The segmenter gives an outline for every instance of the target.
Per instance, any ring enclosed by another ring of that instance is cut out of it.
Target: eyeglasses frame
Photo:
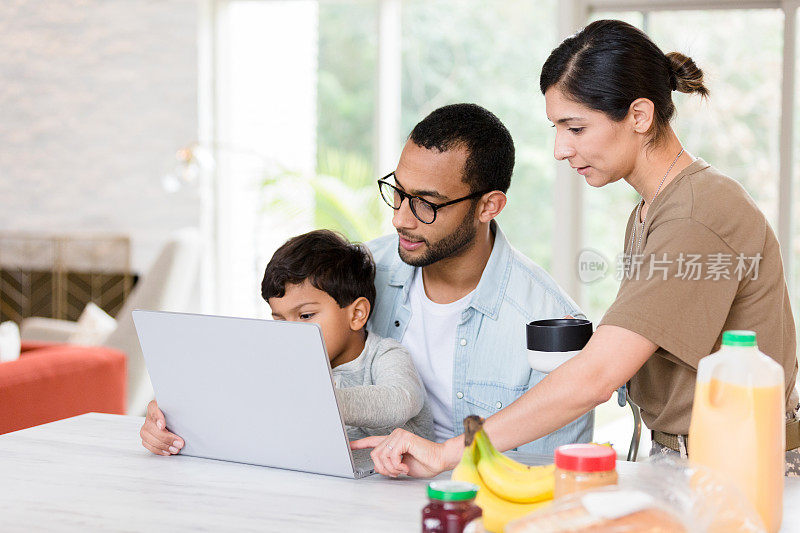
[[[438,211],[440,208],[455,204],[466,200],[480,197],[490,191],[477,192],[452,200],[442,203],[438,203],[431,202],[419,196],[410,194],[387,181],[391,177],[396,176],[394,171],[377,180],[380,193],[382,184],[387,185],[396,191],[400,196],[400,202],[397,208],[384,199],[382,194],[380,194],[382,198],[387,205],[396,211],[402,207],[402,203],[407,197],[409,200],[409,207],[413,215],[421,222],[425,224],[432,224],[436,219]],[[433,219],[429,222],[422,220],[415,211],[411,199],[416,199],[430,206],[433,211]]]

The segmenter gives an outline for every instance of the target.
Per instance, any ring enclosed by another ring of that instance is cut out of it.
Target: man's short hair
[[[287,284],[299,284],[305,281],[332,297],[340,307],[344,308],[360,297],[366,297],[370,304],[370,314],[375,303],[376,291],[374,284],[375,272],[375,265],[368,249],[362,244],[352,243],[338,233],[328,230],[316,230],[291,238],[275,251],[266,268],[261,288],[262,298],[268,302],[270,297],[284,297]]]
[[[506,192],[509,188],[515,160],[515,151],[512,138],[506,127],[493,113],[478,105],[467,103],[459,103],[445,106],[435,110],[414,127],[409,137],[416,145],[429,149],[435,148],[441,152],[464,146],[468,152],[462,180],[469,185],[471,192],[486,192],[494,190]]]

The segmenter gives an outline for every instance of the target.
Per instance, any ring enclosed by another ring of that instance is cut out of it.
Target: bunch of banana
[[[501,533],[506,523],[526,515],[548,504],[553,497],[554,471],[553,465],[531,467],[515,461],[496,450],[482,428],[483,419],[473,415],[464,419],[465,435],[465,448],[460,462],[452,472],[452,479],[473,483],[479,487],[476,503],[483,511],[484,528],[493,533]]]

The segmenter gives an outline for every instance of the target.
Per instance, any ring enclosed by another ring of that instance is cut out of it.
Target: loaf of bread
[[[569,504],[555,505],[549,509],[538,512],[508,524],[504,533],[686,533],[687,529],[676,516],[665,510],[655,507],[641,509],[612,518],[594,515],[582,505],[580,498],[570,498]]]

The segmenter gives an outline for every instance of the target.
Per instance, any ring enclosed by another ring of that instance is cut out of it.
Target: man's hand
[[[352,449],[374,448],[371,455],[377,473],[392,477],[396,477],[402,474],[414,477],[423,478],[432,477],[455,466],[460,458],[460,452],[457,448],[457,438],[443,443],[434,443],[405,430],[397,428],[388,436],[376,436],[364,438],[350,443]]]
[[[166,430],[165,422],[165,418],[162,412],[158,407],[157,403],[154,399],[148,405],[145,421],[140,431],[140,435],[142,439],[142,445],[154,454],[168,456],[173,454],[177,454],[184,445],[184,441],[178,436]]]

